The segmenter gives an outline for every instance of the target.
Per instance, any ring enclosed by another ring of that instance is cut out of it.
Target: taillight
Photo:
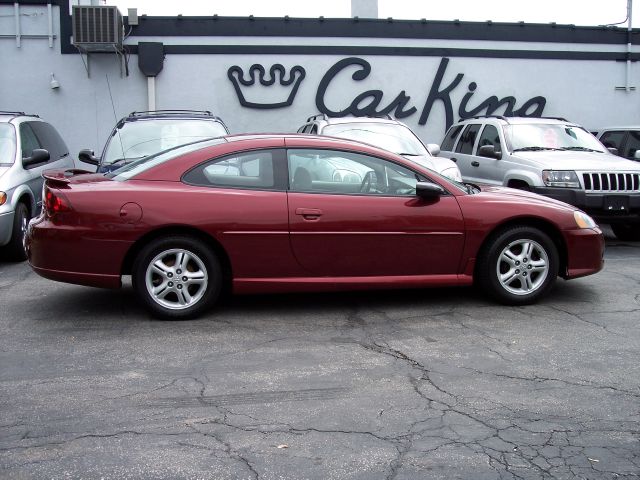
[[[67,199],[66,199],[59,193],[54,194],[50,189],[45,186],[44,191],[44,203],[47,215],[52,216],[58,213],[71,211],[71,207]]]

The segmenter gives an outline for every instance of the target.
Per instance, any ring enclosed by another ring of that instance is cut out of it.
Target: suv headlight
[[[583,229],[592,228],[596,228],[597,226],[596,222],[589,216],[585,213],[581,211],[574,211],[574,218],[579,228]]]
[[[578,177],[575,171],[549,170],[542,170],[542,180],[546,186],[573,188],[580,188],[580,185]]]

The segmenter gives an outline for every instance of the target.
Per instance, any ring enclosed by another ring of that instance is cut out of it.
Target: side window
[[[310,134],[318,134],[318,129],[316,124],[315,124],[311,127]]]
[[[452,151],[455,141],[463,127],[462,125],[458,125],[450,127],[450,128],[446,134],[441,146],[441,151]]]
[[[624,131],[611,131],[603,134],[600,140],[603,145],[608,148],[614,148],[618,149],[619,153],[617,154],[622,155],[621,146],[622,148],[622,143],[624,139],[625,133]]]
[[[480,128],[480,124],[469,124],[465,129],[462,134],[458,143],[455,151],[464,154],[471,154],[476,137]]]
[[[231,155],[215,159],[200,165],[186,173],[183,177],[184,182],[192,185],[222,187],[272,190],[275,186],[274,175],[274,150],[261,150]]]
[[[622,156],[631,159],[636,159],[636,152],[640,151],[640,131],[630,131],[626,143]]]
[[[44,148],[40,144],[35,134],[30,126],[32,122],[24,122],[26,123],[21,123],[19,128],[21,141],[20,139],[22,154],[22,158],[27,158],[31,156],[34,149]]]
[[[288,152],[289,180],[290,190],[294,192],[396,196],[413,196],[418,178],[414,172],[397,164],[375,157],[349,152],[329,150],[291,149]]]
[[[68,149],[64,142],[56,130],[49,124],[45,122],[29,122],[42,147],[48,151],[50,155],[50,161],[56,161],[65,156],[69,153]]]
[[[502,151],[501,147],[499,134],[497,128],[492,125],[486,125],[482,132],[478,142],[478,149],[482,146],[489,145],[493,145],[496,152]]]

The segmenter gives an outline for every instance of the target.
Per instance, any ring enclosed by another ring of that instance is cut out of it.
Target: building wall
[[[14,5],[0,2],[0,109],[37,113],[57,126],[75,155],[82,147],[100,150],[116,120],[134,110],[147,110],[147,82],[137,66],[137,42],[160,41],[165,45],[165,64],[156,81],[157,109],[207,109],[222,117],[232,132],[293,132],[324,103],[325,110],[341,116],[345,111],[365,113],[388,111],[409,125],[427,143],[440,143],[447,126],[447,110],[450,106],[449,122],[473,111],[486,100],[512,98],[512,113],[517,113],[529,102],[526,114],[564,117],[592,129],[613,124],[639,123],[640,92],[615,90],[625,85],[626,71],[624,34],[613,37],[611,31],[600,30],[569,32],[561,31],[559,37],[577,36],[579,43],[528,34],[516,41],[508,35],[469,39],[468,29],[479,29],[476,23],[462,29],[452,22],[448,38],[424,38],[422,33],[401,38],[382,38],[379,22],[359,27],[353,37],[342,36],[329,24],[328,35],[244,35],[240,32],[226,33],[212,27],[210,36],[201,28],[192,35],[174,18],[166,35],[160,35],[162,28],[151,29],[154,19],[141,19],[142,26],[128,29],[129,75],[121,74],[122,63],[115,54],[94,54],[89,57],[89,76],[82,58],[68,42],[68,17],[64,3],[53,7],[54,44],[52,49],[45,38],[22,38],[20,48],[15,44]],[[278,63],[284,67],[285,84],[294,66],[305,72],[290,105],[269,109],[267,104],[285,103],[296,82],[284,87],[278,72],[273,86],[260,85],[260,75],[249,87],[236,80],[245,101],[243,106],[228,72],[238,66],[246,80],[252,65],[261,65],[268,73],[261,78],[269,84],[269,70]],[[47,32],[46,5],[21,5],[23,33],[38,35]],[[639,48],[634,43],[631,56],[631,85],[637,85]],[[60,84],[60,89],[50,89],[51,72]],[[262,19],[255,19],[250,28],[260,29]],[[367,38],[367,27],[378,33]],[[505,113],[504,105],[492,113]],[[414,30],[418,22],[405,24]],[[438,97],[429,105],[429,95]],[[394,25],[395,32],[402,31],[401,26]],[[451,86],[451,91],[436,95]],[[273,23],[264,21],[265,28]]]

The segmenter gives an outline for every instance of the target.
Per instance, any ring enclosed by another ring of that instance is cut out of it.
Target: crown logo
[[[243,69],[236,65],[229,68],[227,74],[233,85],[241,106],[260,109],[269,109],[285,107],[292,105],[301,82],[306,76],[305,69],[298,65],[291,68],[288,77],[285,67],[280,64],[275,64],[270,68],[268,78],[265,67],[259,64],[254,64],[249,68],[248,79],[245,79]],[[274,89],[272,87],[278,79],[278,84]],[[259,85],[256,85],[256,77],[259,81]]]

